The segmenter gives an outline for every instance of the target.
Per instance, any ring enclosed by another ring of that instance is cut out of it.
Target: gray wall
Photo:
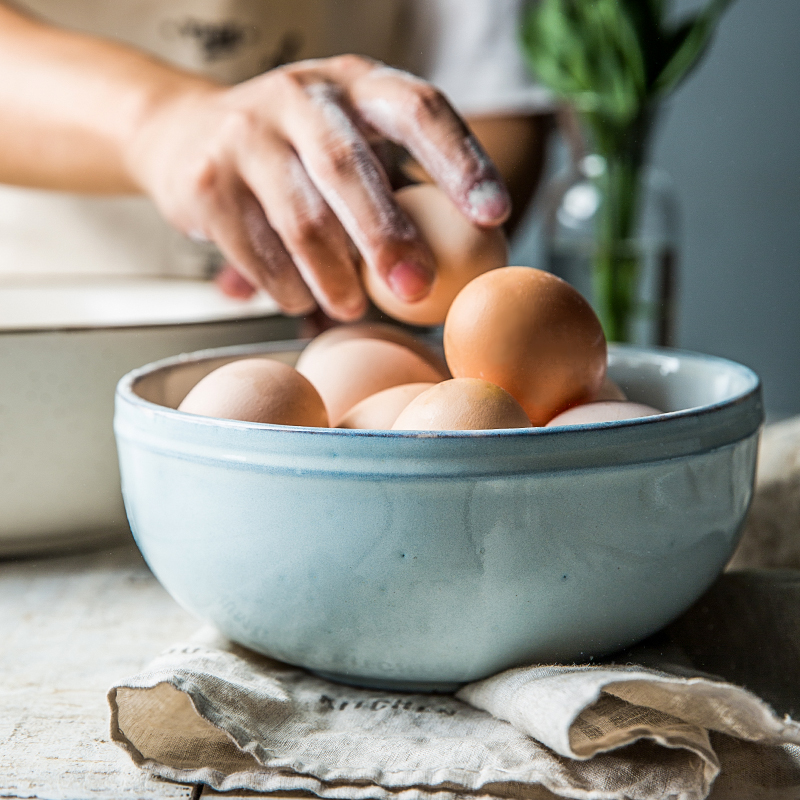
[[[730,357],[755,369],[763,379],[768,415],[773,418],[800,412],[800,0],[737,0],[724,17],[706,59],[667,102],[654,146],[653,161],[673,177],[682,205],[682,245],[678,332],[679,347]],[[536,219],[515,247],[516,260],[539,265]],[[677,4],[678,11],[698,5],[688,1]]]

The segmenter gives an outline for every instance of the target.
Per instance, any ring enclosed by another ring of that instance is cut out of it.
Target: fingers
[[[142,161],[140,179],[172,224],[214,240],[234,268],[255,286],[265,288],[287,313],[304,314],[319,304],[332,317],[345,321],[361,317],[367,302],[355,267],[359,258],[403,300],[413,302],[426,296],[434,279],[434,257],[411,221],[398,206],[383,168],[370,142],[382,136],[408,149],[470,219],[481,225],[500,225],[510,210],[508,195],[493,165],[442,95],[426,83],[361,58],[351,56],[297,64],[272,71],[235,87],[193,94],[166,105],[149,119],[133,146]]]
[[[286,313],[297,315],[307,313],[315,308],[316,302],[278,236],[268,223],[261,205],[243,181],[231,170],[223,170],[213,191],[206,192],[203,199],[203,216],[207,221],[207,234],[218,246],[233,267],[244,276],[247,281],[266,290]]]
[[[214,278],[214,282],[223,294],[229,297],[241,300],[246,300],[253,296],[257,290],[252,284],[248,281],[231,265],[226,263]]]
[[[270,225],[278,235],[301,275],[324,311],[333,318],[343,321],[352,321],[362,317],[368,304],[358,276],[352,245],[342,225],[310,179],[294,151],[285,142],[262,136],[243,144],[238,153],[238,162],[241,173],[262,206]]]
[[[479,225],[494,226],[502,223],[511,212],[510,197],[498,172],[478,142],[452,108],[443,94],[430,85],[398,70],[380,66],[365,72],[354,79],[348,88],[354,107],[369,125],[388,138],[406,147],[432,177],[448,194],[465,215]]]
[[[433,256],[414,226],[397,204],[380,162],[353,120],[344,95],[339,88],[316,75],[298,72],[289,75],[285,98],[288,110],[285,118],[292,123],[282,128],[282,134],[295,150],[305,171],[360,252],[368,267],[385,280],[396,295],[407,302],[421,299],[429,291],[434,271]]]

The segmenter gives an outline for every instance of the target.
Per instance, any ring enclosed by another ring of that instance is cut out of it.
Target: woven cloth
[[[512,670],[462,688],[455,696],[395,693],[342,686],[240,648],[207,631],[159,656],[145,672],[118,683],[110,689],[111,734],[141,768],[161,777],[184,782],[203,782],[219,790],[246,789],[351,800],[443,800],[577,798],[588,800],[699,800],[709,795],[719,799],[776,800],[800,797],[800,725],[787,716],[800,709],[800,571],[761,571],[729,572],[680,620],[641,646],[602,664],[536,666]]]

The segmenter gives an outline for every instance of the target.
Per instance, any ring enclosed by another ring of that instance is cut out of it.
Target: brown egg
[[[323,398],[332,426],[338,425],[346,413],[357,403],[373,394],[393,386],[418,382],[435,383],[446,377],[430,363],[408,348],[390,341],[375,339],[345,339],[320,350],[315,357],[298,363],[298,370],[309,379]]]
[[[440,383],[422,393],[409,403],[400,414],[392,427],[393,430],[479,430],[530,427],[530,422],[522,408],[510,394],[500,387],[487,381],[473,378],[457,378]]]
[[[547,423],[547,427],[614,421],[645,417],[663,413],[655,408],[642,404],[624,401],[602,401],[584,404],[571,408],[558,415]]]
[[[593,398],[593,402],[608,401],[626,401],[627,397],[619,385],[607,375],[597,395]]]
[[[306,347],[297,362],[296,366],[301,372],[304,366],[321,357],[320,353],[332,344],[349,339],[379,339],[392,342],[407,347],[427,361],[445,377],[450,377],[445,361],[432,349],[408,332],[397,326],[380,323],[355,323],[357,324],[339,325],[327,330],[314,338]]]
[[[420,394],[435,385],[434,383],[414,383],[396,386],[383,390],[364,399],[351,408],[338,424],[339,428],[385,430],[391,429],[398,416],[409,403]]]
[[[328,416],[322,399],[308,379],[286,364],[263,358],[236,360],[215,370],[204,377],[193,387],[178,407],[180,411],[205,416],[271,424],[322,427],[328,427]]]
[[[362,277],[368,293],[375,304],[388,315],[403,322],[424,326],[440,325],[444,320],[451,303],[460,290],[476,276],[507,263],[508,250],[505,236],[501,228],[482,228],[472,224],[439,187],[428,184],[405,187],[396,193],[397,201],[410,217],[433,252],[436,266],[436,275],[430,293],[420,301],[409,303],[399,300],[382,278],[375,275],[362,264]]]
[[[480,378],[498,384],[516,398],[534,425],[544,425],[557,414],[570,407],[593,399],[602,386],[606,370],[606,342],[600,323],[588,302],[570,285],[550,273],[526,267],[504,267],[477,277],[460,292],[450,309],[444,326],[444,346],[447,363],[454,376]]]

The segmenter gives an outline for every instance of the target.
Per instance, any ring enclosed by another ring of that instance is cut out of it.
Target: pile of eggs
[[[528,267],[506,267],[507,249],[501,230],[475,227],[433,186],[415,186],[399,191],[398,200],[430,245],[438,268],[430,295],[416,303],[403,303],[365,272],[365,285],[374,303],[393,318],[417,325],[444,325],[444,359],[400,327],[380,324],[359,324],[336,327],[318,336],[307,346],[294,367],[266,358],[241,359],[220,367],[195,384],[178,408],[182,411],[207,416],[282,425],[382,430],[478,430],[576,424],[641,417],[661,412],[648,406],[628,402],[619,387],[606,377],[607,349],[601,325],[588,302],[570,285],[551,274]]]

